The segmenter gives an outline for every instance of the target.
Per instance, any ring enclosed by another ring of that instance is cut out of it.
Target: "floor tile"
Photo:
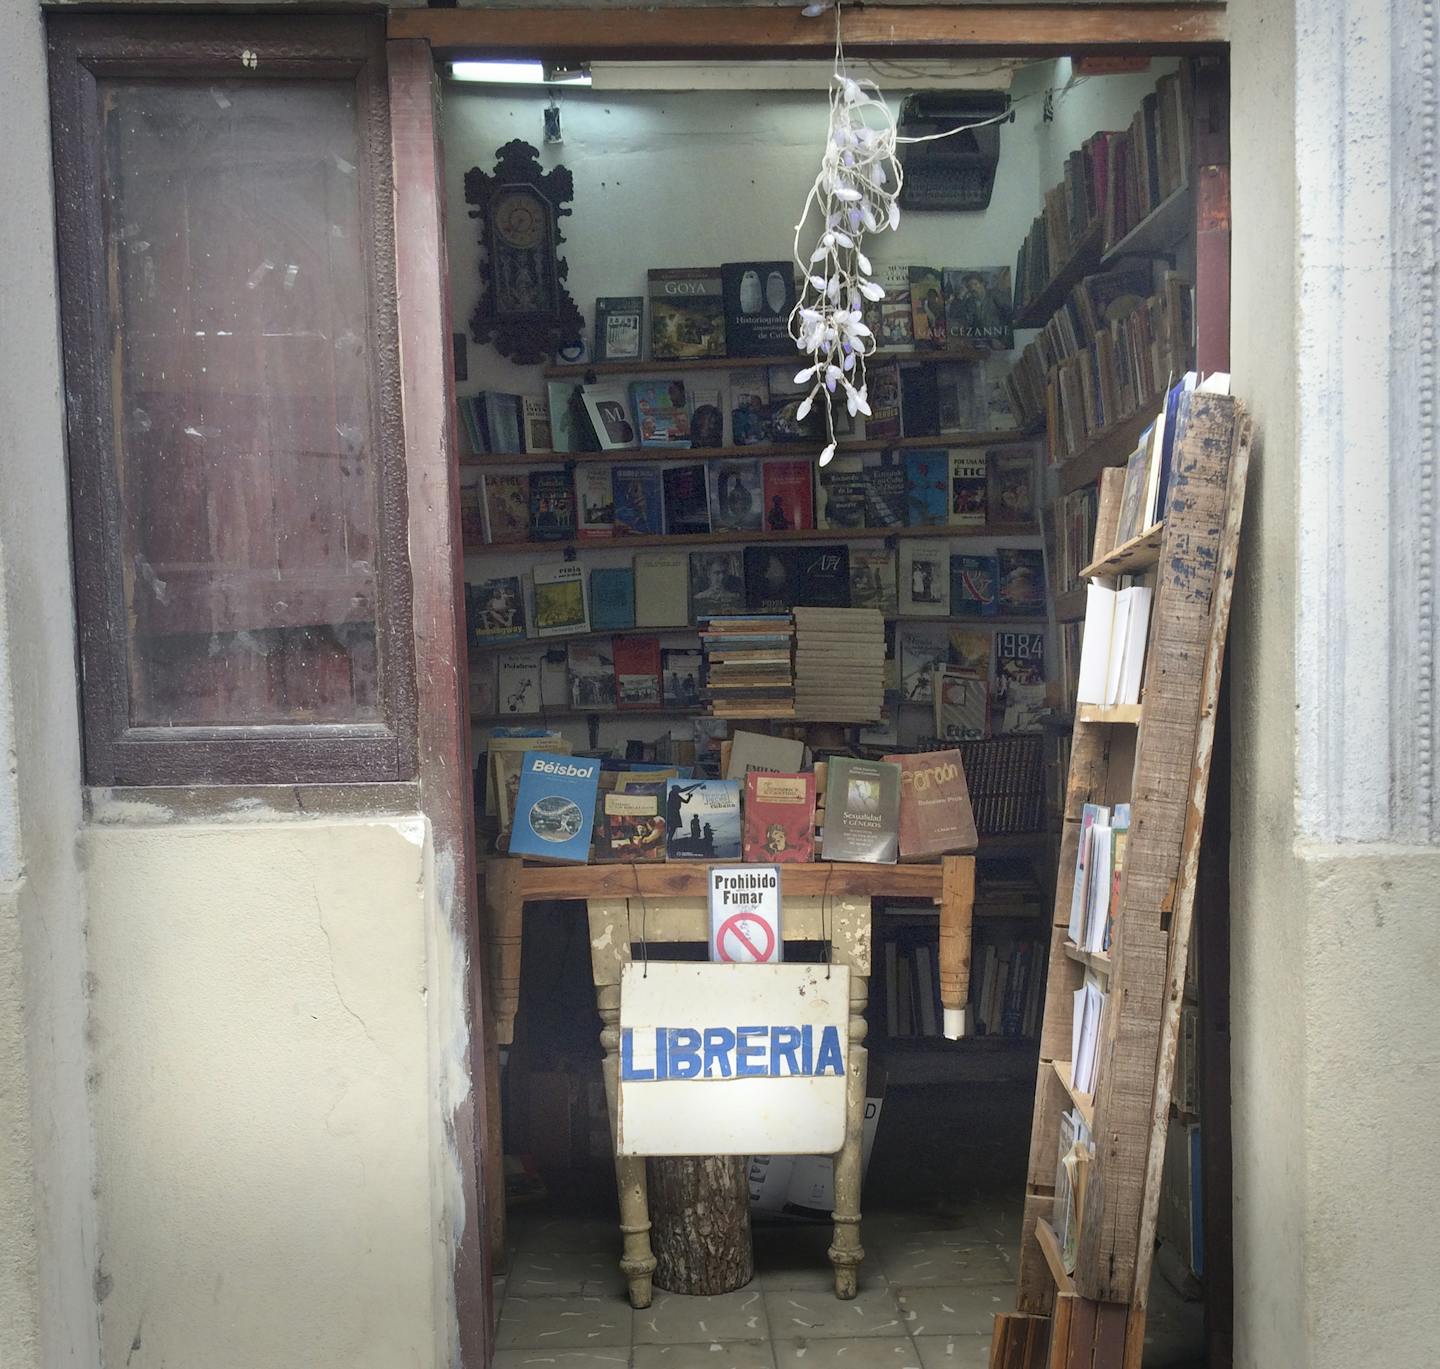
[[[756,1229],[754,1236],[756,1275],[765,1291],[834,1292],[834,1271],[828,1256],[831,1227],[820,1228],[798,1228],[791,1230]],[[867,1247],[866,1258],[859,1267],[859,1285],[862,1291],[868,1288],[883,1287],[886,1281],[874,1252]]]
[[[997,1246],[956,1246],[928,1239],[884,1247],[879,1251],[881,1268],[894,1288],[927,1284],[1002,1283],[1013,1278],[1012,1267]]]
[[[533,1248],[518,1255],[507,1276],[508,1291],[523,1298],[577,1294],[617,1295],[625,1291],[625,1281],[618,1264],[618,1250],[569,1250],[545,1251]]]
[[[613,1251],[617,1260],[621,1246],[621,1235],[617,1221],[597,1218],[571,1218],[537,1214],[513,1219],[510,1225],[509,1240],[521,1252],[541,1251],[547,1253],[566,1251]]]
[[[626,1369],[630,1362],[630,1351],[628,1345],[590,1350],[578,1349],[514,1349],[498,1350],[493,1357],[492,1369]]]
[[[804,1337],[808,1340],[836,1338],[879,1337],[893,1338],[904,1334],[904,1327],[893,1297],[887,1287],[862,1291],[854,1300],[839,1300],[832,1292],[808,1293],[797,1291],[765,1292],[765,1302],[774,1338]]]
[[[667,1345],[637,1345],[633,1352],[633,1369],[775,1369],[774,1351],[768,1341],[728,1342],[717,1342]]]
[[[990,1361],[990,1336],[951,1335],[921,1336],[915,1338],[923,1369],[988,1369]]]
[[[511,1293],[502,1307],[496,1338],[496,1348],[585,1348],[630,1346],[632,1337],[632,1311],[626,1301],[596,1296],[524,1297]]]
[[[667,1293],[657,1290],[650,1308],[638,1311],[634,1314],[634,1339],[637,1344],[666,1344],[765,1339],[769,1336],[763,1294],[759,1288],[748,1286],[730,1293],[706,1297]]]
[[[1014,1283],[983,1284],[931,1285],[894,1290],[907,1332],[914,1337],[926,1335],[968,1335],[991,1336],[994,1314],[1014,1309]]]
[[[838,1337],[829,1339],[777,1338],[775,1345],[775,1358],[777,1369],[922,1369],[917,1350],[908,1338],[868,1338]]]

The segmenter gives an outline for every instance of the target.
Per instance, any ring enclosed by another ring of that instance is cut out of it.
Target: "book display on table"
[[[588,863],[600,767],[599,760],[570,756],[556,756],[539,752],[526,754],[520,770],[520,782],[509,847],[511,853],[542,861]]]
[[[890,762],[864,760],[836,755],[827,762],[824,823],[821,848],[824,859],[894,864],[898,858],[900,767]]]
[[[781,863],[808,862],[814,859],[815,813],[815,777],[813,773],[783,773],[755,770],[745,776],[742,843],[743,858],[748,862]]]
[[[672,779],[665,783],[666,856],[667,860],[738,860],[741,856],[740,784],[736,781],[722,780],[691,781]]]

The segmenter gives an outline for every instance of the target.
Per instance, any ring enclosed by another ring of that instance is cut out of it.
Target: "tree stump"
[[[692,1295],[719,1295],[742,1287],[754,1277],[749,1200],[745,1157],[652,1157],[646,1160],[652,1249],[657,1262],[653,1278],[655,1286],[667,1291]]]

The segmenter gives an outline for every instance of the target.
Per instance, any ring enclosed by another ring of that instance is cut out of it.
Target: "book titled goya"
[[[813,773],[782,774],[753,771],[746,775],[743,820],[743,859],[747,862],[799,863],[814,860],[815,778]]]
[[[555,636],[589,630],[587,584],[585,570],[577,561],[535,566],[532,572],[534,594],[536,634],[541,637]]]
[[[741,855],[741,813],[738,781],[716,780],[685,781],[672,779],[666,782],[665,805],[666,845],[667,859],[737,860]]]
[[[662,783],[644,787],[637,791],[604,793],[595,827],[595,857],[598,862],[621,863],[664,860],[665,856],[665,822],[659,810]]]
[[[896,863],[898,851],[900,768],[896,763],[835,756],[828,761],[822,851],[825,860],[876,863]]]
[[[561,863],[584,863],[588,861],[600,769],[599,759],[559,756],[538,752],[525,752],[521,767],[519,791],[510,839],[509,854],[538,860]]]
[[[642,356],[642,326],[644,297],[597,297],[595,315],[594,360],[598,362],[637,360]]]
[[[725,310],[720,270],[711,268],[650,269],[647,276],[650,309],[651,359],[722,357],[726,356]]]
[[[793,354],[795,346],[789,332],[789,319],[796,302],[795,267],[790,261],[725,263],[721,268],[722,291],[725,305],[725,334],[727,349],[731,356],[754,357]]]
[[[979,841],[959,750],[887,755],[883,760],[896,765],[900,772],[899,831],[899,859],[903,862],[928,860],[943,854],[974,851]]]

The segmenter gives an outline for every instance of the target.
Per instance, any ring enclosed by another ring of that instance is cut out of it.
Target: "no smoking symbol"
[[[775,949],[775,932],[768,922],[752,913],[743,912],[731,916],[720,925],[716,937],[716,945],[721,961],[727,963],[766,963]]]

